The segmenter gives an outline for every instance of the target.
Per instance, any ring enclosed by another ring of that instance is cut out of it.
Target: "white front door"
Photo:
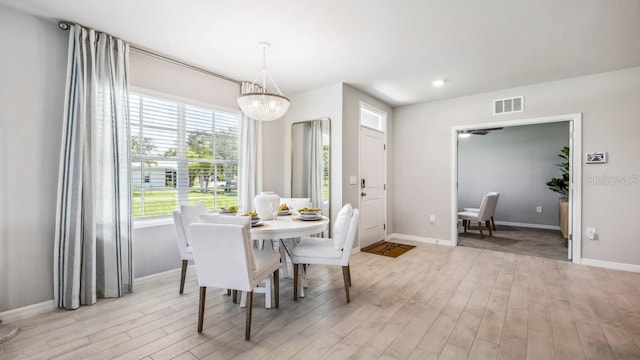
[[[385,239],[386,232],[385,221],[385,210],[386,206],[385,195],[385,133],[360,126],[360,226],[359,233],[360,249]]]

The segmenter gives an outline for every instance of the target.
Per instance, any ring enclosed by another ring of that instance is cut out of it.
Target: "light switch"
[[[358,184],[357,177],[358,176],[350,176],[349,179],[349,184],[352,185],[356,185]]]
[[[591,240],[595,240],[597,235],[596,228],[592,228],[588,227],[587,229],[586,227],[586,235],[587,239]]]

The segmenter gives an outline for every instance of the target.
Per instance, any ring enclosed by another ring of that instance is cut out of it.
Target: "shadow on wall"
[[[7,203],[6,188],[6,173],[2,170],[0,173],[0,312],[8,309],[3,308],[9,303],[8,295],[9,283],[9,252],[8,229],[6,225]],[[7,153],[7,130],[3,119],[0,119],[0,164],[8,164]]]

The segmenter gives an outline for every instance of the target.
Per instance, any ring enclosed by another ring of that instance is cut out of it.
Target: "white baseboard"
[[[386,235],[386,240],[393,239],[406,240],[419,242],[424,243],[434,244],[446,246],[454,246],[451,240],[446,240],[431,238],[409,235],[394,233]]]
[[[4,312],[0,312],[0,318],[5,323],[10,323],[17,320],[21,320],[30,317],[52,311],[56,309],[54,300],[49,300],[47,301],[22,307],[10,310]],[[135,284],[142,284],[161,277],[175,273],[180,274],[181,268],[175,269],[135,279]],[[190,268],[195,265],[189,265]]]
[[[582,258],[580,261],[580,264],[590,266],[611,269],[615,270],[619,270],[631,272],[640,273],[640,265],[631,264],[614,262],[599,260]]]
[[[135,284],[143,284],[158,278],[173,274],[175,273],[180,274],[181,270],[181,268],[178,268],[170,270],[159,273],[157,273],[142,277],[138,278],[135,278],[134,283]],[[188,271],[196,266],[193,264],[189,265],[188,266]],[[196,270],[191,270],[194,271]]]
[[[55,310],[54,300],[50,300],[43,302],[22,307],[6,311],[0,313],[0,319],[2,319],[4,323],[9,323],[52,311]]]
[[[560,230],[560,227],[556,225],[549,225],[537,224],[523,223],[511,222],[499,221],[495,221],[496,226],[497,225],[504,225],[518,227],[532,228],[543,229],[556,230]]]

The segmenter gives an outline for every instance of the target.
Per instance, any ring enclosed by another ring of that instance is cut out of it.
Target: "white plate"
[[[251,225],[253,227],[257,227],[262,226],[264,225],[264,221],[262,220],[260,220],[256,222]]]
[[[304,221],[314,221],[319,220],[323,218],[321,215],[311,216],[302,216],[302,215],[297,218]]]
[[[279,211],[277,215],[280,216],[285,216],[293,214],[291,210],[286,210],[284,211]]]

